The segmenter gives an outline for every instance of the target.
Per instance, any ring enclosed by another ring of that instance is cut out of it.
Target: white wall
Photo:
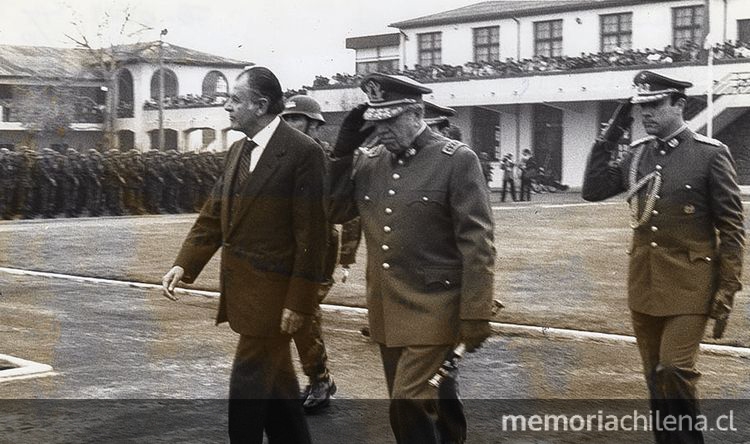
[[[116,119],[116,130],[126,129],[135,132],[135,146],[142,150],[147,150],[150,146],[149,130],[158,128],[158,111],[152,110],[144,110],[143,105],[151,96],[150,92],[151,78],[158,71],[158,66],[153,64],[137,64],[126,66],[133,76],[134,100],[134,118]],[[183,131],[192,128],[205,127],[214,129],[218,137],[209,149],[216,150],[223,149],[221,137],[222,130],[226,129],[229,123],[226,112],[220,107],[169,109],[164,111],[164,126],[178,131],[178,145],[181,150],[190,149],[191,139],[199,136],[201,132],[197,132],[189,138],[185,138]],[[176,74],[178,81],[178,95],[192,94],[200,96],[202,92],[202,86],[203,80],[208,73],[215,70],[220,72],[225,76],[230,91],[234,87],[237,75],[242,72],[242,68],[218,68],[165,64],[165,68],[170,69]],[[241,135],[234,135],[230,134],[229,142],[239,139]]]
[[[726,38],[733,41],[737,39],[737,20],[746,19],[750,19],[750,1],[746,0],[727,0],[726,9]],[[712,26],[717,26],[713,24],[718,21],[720,23],[717,29],[721,29],[721,23],[724,19],[724,0],[713,0],[711,4]]]
[[[562,103],[563,113],[562,179],[562,183],[577,187],[582,185],[586,159],[597,133],[598,123],[598,104],[593,102]]]
[[[600,51],[600,15],[627,12],[633,12],[633,47],[637,49],[654,48],[663,48],[672,43],[672,8],[684,6],[705,4],[703,0],[686,0],[656,4],[638,5],[568,12],[518,18],[520,25],[520,58],[531,58],[534,53],[534,22],[563,19],[563,55],[578,56],[581,52],[594,53]],[[500,26],[500,59],[517,58],[517,23],[512,19],[499,20],[436,26],[404,30],[408,37],[405,43],[405,64],[412,68],[418,61],[418,34],[422,33],[442,31],[442,60],[444,64],[462,65],[473,59],[473,27]],[[750,0],[729,0],[732,14],[750,15]],[[712,5],[711,15],[715,17],[720,10]],[[729,24],[736,35],[736,21]],[[724,0],[712,0],[719,4]]]

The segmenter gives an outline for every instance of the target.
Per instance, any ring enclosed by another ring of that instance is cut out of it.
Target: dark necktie
[[[250,169],[252,153],[253,149],[258,146],[253,140],[246,140],[241,151],[238,163],[238,168],[235,183],[235,191],[239,192],[242,188],[250,175]]]

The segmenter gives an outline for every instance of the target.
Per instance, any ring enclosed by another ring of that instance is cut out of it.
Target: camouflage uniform
[[[10,220],[11,216],[12,192],[14,188],[15,174],[15,168],[11,152],[6,148],[2,148],[0,151],[0,217]]]
[[[144,173],[144,198],[146,209],[150,214],[158,214],[160,211],[160,207],[162,199],[164,184],[164,180],[162,171],[160,151],[152,150],[146,153],[144,164],[145,164]]]
[[[125,184],[125,180],[122,176],[121,171],[123,169],[119,159],[119,152],[116,150],[109,150],[104,157],[102,164],[103,168],[102,185],[103,194],[104,194],[105,207],[110,214],[118,216],[123,214],[123,187]]]
[[[54,218],[55,210],[55,202],[57,181],[56,180],[56,163],[55,152],[48,148],[46,148],[32,170],[32,177],[36,192],[36,199],[35,204],[36,212],[47,218]]]

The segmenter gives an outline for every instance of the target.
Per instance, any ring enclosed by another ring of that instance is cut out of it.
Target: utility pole
[[[163,53],[164,37],[169,32],[166,28],[161,30],[160,34],[159,43],[158,59],[159,63],[159,81],[158,114],[158,141],[159,145],[158,147],[160,151],[165,151],[164,116],[164,74]]]
[[[713,42],[711,26],[710,11],[710,0],[705,0],[704,20],[705,26],[705,36],[704,47],[707,51],[707,71],[708,77],[707,100],[707,109],[708,117],[706,129],[706,137],[713,137],[714,106],[713,101],[714,84],[713,77],[713,64],[714,60],[713,55]]]

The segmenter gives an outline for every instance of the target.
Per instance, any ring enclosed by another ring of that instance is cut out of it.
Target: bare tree
[[[105,146],[114,146],[118,143],[114,133],[118,106],[116,94],[117,88],[117,77],[120,70],[127,63],[140,60],[153,61],[159,47],[159,42],[125,44],[155,29],[137,21],[132,16],[131,6],[127,5],[122,11],[121,17],[115,18],[112,10],[104,12],[102,19],[98,22],[95,35],[91,36],[87,33],[85,24],[80,18],[74,8],[67,6],[71,11],[73,18],[71,22],[74,32],[66,33],[65,37],[75,44],[80,49],[85,50],[88,56],[86,63],[89,68],[95,71],[98,76],[104,80],[106,91],[106,101],[103,112],[104,120]]]

